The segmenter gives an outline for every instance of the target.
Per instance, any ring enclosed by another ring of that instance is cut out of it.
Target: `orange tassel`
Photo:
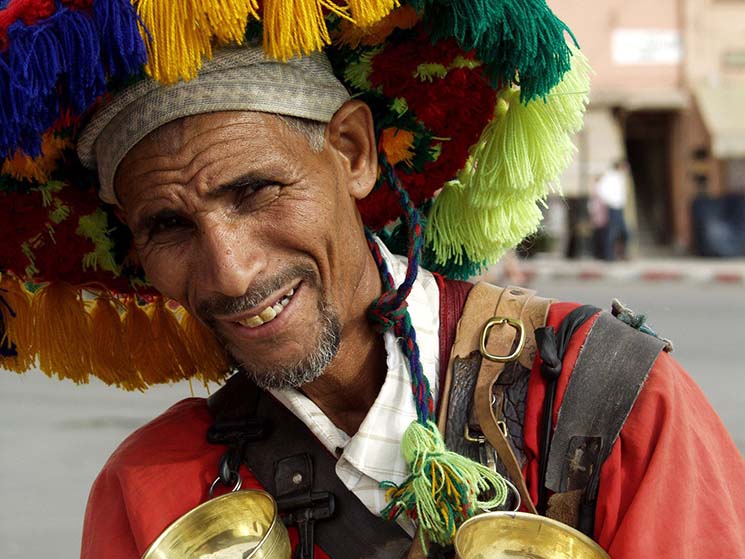
[[[78,383],[87,383],[89,378],[92,334],[90,317],[86,311],[81,292],[65,282],[49,283],[32,296],[31,311],[34,318],[34,326],[32,349],[38,356],[39,368],[49,376],[56,375],[61,379],[70,379]]]
[[[390,127],[392,128],[385,128],[382,132],[380,143],[381,148],[390,164],[395,165],[402,161],[407,164],[411,164],[413,156],[413,145],[414,135],[411,131]]]
[[[15,345],[16,356],[4,358],[0,361],[0,365],[5,368],[19,373],[24,372],[31,368],[34,363],[34,355],[32,347],[33,323],[33,316],[31,312],[31,299],[30,295],[19,281],[9,276],[0,276],[0,295],[8,305],[0,304],[0,310],[5,328],[4,335],[0,343],[7,343]]]
[[[225,379],[229,370],[229,365],[225,351],[215,338],[211,331],[189,313],[185,311],[181,321],[181,326],[184,336],[184,341],[193,358],[199,376],[203,382],[219,382]]]
[[[109,385],[115,385],[128,390],[145,389],[142,381],[133,368],[129,354],[123,340],[123,326],[120,314],[111,298],[107,296],[99,296],[91,313],[92,327],[95,337],[95,341],[92,345],[91,363],[93,374]]]
[[[28,180],[41,184],[47,183],[50,179],[50,175],[55,169],[63,149],[70,144],[69,140],[57,136],[52,132],[46,132],[42,140],[42,154],[34,159],[19,150],[12,157],[5,160],[2,165],[2,174],[9,174],[19,180]]]
[[[196,367],[182,337],[182,332],[174,315],[166,308],[164,300],[160,298],[152,307],[152,328],[153,336],[160,350],[157,354],[159,363],[157,368],[162,371],[165,382],[176,381],[191,377],[196,374]]]
[[[159,377],[153,366],[154,359],[151,355],[153,349],[152,338],[152,331],[150,319],[144,310],[137,303],[134,296],[127,303],[124,320],[123,337],[124,345],[129,355],[133,371],[132,383],[144,387],[160,382]]]

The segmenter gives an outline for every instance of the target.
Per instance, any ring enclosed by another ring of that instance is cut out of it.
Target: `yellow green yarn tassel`
[[[503,505],[507,497],[507,485],[499,474],[486,467],[447,449],[435,423],[429,421],[426,425],[414,421],[405,431],[402,441],[402,452],[412,474],[399,486],[385,481],[380,485],[387,489],[388,504],[382,513],[391,521],[403,513],[419,523],[422,546],[426,549],[425,536],[430,541],[443,545],[452,543],[457,527],[469,518],[483,510]],[[479,499],[482,494],[488,495],[484,500]]]
[[[436,262],[440,264],[465,257],[476,262],[494,262],[506,251],[537,230],[543,215],[539,207],[570,162],[575,151],[571,136],[581,128],[589,91],[589,64],[582,54],[575,49],[572,60],[572,69],[545,98],[526,103],[520,102],[520,91],[507,88],[500,93],[494,117],[472,149],[469,161],[456,180],[447,184],[435,200],[429,215],[427,242],[434,252]]]

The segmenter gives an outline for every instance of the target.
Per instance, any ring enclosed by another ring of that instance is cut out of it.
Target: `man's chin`
[[[322,376],[325,371],[325,367],[320,370],[316,368],[277,367],[268,370],[264,369],[258,370],[253,367],[244,364],[240,366],[240,370],[245,374],[258,386],[263,389],[275,389],[279,390],[288,389],[298,389]]]

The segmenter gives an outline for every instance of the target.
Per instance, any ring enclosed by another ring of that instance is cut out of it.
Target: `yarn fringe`
[[[204,384],[223,381],[230,369],[226,354],[209,330],[183,310],[172,312],[162,298],[141,306],[135,297],[130,297],[125,305],[109,292],[99,293],[94,300],[86,297],[87,292],[65,283],[50,283],[31,293],[14,276],[0,274],[0,367],[20,373],[28,371],[36,365],[47,375],[86,384],[91,374],[109,385],[129,390],[144,390],[151,385],[195,379]]]
[[[81,292],[67,283],[58,282],[42,286],[34,295],[31,301],[31,316],[35,317],[32,341],[32,353],[37,356],[39,369],[49,376],[56,376],[61,379],[70,379],[77,383],[88,383],[91,361],[92,332],[91,318],[86,311]],[[78,343],[69,343],[72,336]]]
[[[191,356],[194,363],[198,364],[198,376],[205,382],[218,382],[224,379],[230,367],[224,351],[220,346],[210,331],[189,313],[184,311],[181,321],[181,326],[184,342]]]
[[[91,368],[94,375],[109,385],[115,385],[128,390],[145,389],[142,380],[133,368],[131,358],[126,346],[122,342],[124,331],[120,313],[111,297],[105,296],[98,296],[91,314],[92,330],[95,334],[95,341],[92,345],[91,360]]]
[[[553,188],[559,190],[556,182],[569,164],[576,149],[571,138],[581,128],[586,105],[588,101],[590,68],[586,58],[578,51],[574,51],[572,72],[543,99],[526,104],[520,102],[520,92],[509,88],[502,90],[493,118],[477,144],[472,147],[470,159],[455,181],[447,183],[435,201],[429,215],[426,243],[433,248],[436,262],[440,265],[450,262],[459,265],[464,257],[473,262],[494,262],[506,251],[537,230],[542,218],[541,205]]]
[[[381,513],[391,521],[403,513],[419,523],[419,532],[423,548],[428,549],[425,537],[438,544],[447,545],[452,543],[457,527],[469,518],[482,511],[502,505],[506,500],[508,492],[506,483],[500,475],[487,467],[446,449],[443,439],[436,425],[431,421],[424,425],[418,422],[412,422],[405,432],[402,441],[402,452],[412,474],[399,486],[389,482],[381,482],[381,487],[386,488],[388,504]],[[486,496],[482,501],[481,494]]]

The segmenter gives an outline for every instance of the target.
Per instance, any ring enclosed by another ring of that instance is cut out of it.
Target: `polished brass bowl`
[[[262,491],[246,490],[229,493],[209,500],[178,519],[166,529],[144,554],[142,559],[291,559],[291,548],[286,528],[278,516],[275,502],[269,494]]]
[[[555,520],[527,513],[502,512],[480,514],[468,520],[458,529],[455,539],[455,548],[458,559],[610,559],[607,553],[595,542],[580,532]]]

